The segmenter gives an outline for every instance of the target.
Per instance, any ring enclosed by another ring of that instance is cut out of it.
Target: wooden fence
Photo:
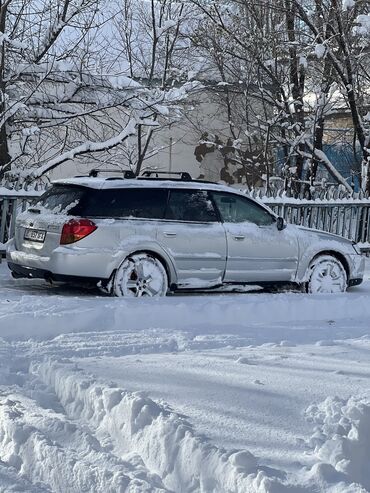
[[[287,222],[329,232],[340,235],[360,243],[361,250],[370,251],[370,199],[331,199],[302,200],[283,197],[257,197],[278,215],[284,217]],[[0,196],[0,253],[4,253],[5,249],[4,244],[14,233],[15,220],[18,213],[24,210],[35,199],[40,196],[40,192],[18,192],[8,191]]]

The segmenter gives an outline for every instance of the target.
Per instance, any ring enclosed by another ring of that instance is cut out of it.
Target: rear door
[[[174,189],[170,191],[164,220],[159,223],[158,232],[158,241],[168,253],[173,260],[177,273],[179,287],[199,288],[210,287],[222,283],[226,264],[226,235],[217,213],[207,191],[180,189]]]
[[[226,192],[213,192],[213,198],[219,210],[226,231],[228,252],[225,278],[225,282],[290,281],[296,273],[298,258],[298,243],[296,235],[289,227],[279,232],[276,225],[276,219],[268,210],[246,197]]]

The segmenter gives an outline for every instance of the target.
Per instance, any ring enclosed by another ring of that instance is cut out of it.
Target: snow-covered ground
[[[113,299],[92,291],[62,287],[50,287],[40,281],[12,280],[2,262],[0,273],[0,492],[105,492],[180,492],[293,493],[310,492],[349,493],[370,491],[370,275],[364,284],[343,295],[306,295],[299,293],[225,293],[170,296],[164,299]]]

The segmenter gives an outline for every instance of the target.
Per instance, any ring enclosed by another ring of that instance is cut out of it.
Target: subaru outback
[[[311,293],[344,292],[348,287],[362,283],[364,260],[353,241],[324,232],[287,224],[264,205],[248,197],[242,192],[227,186],[188,179],[185,173],[178,179],[79,177],[55,181],[35,204],[17,217],[15,235],[7,244],[7,263],[14,277],[42,278],[51,281],[96,283],[114,296],[162,296],[171,291],[186,289],[208,289],[230,284],[276,285],[293,283],[301,286]]]

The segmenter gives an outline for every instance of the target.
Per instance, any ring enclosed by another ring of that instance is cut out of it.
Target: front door
[[[226,270],[224,278],[225,282],[252,282],[289,281],[293,280],[297,269],[298,257],[298,242],[295,232],[289,228],[279,231],[276,225],[276,219],[267,209],[250,199],[236,194],[225,192],[214,192],[213,197],[224,223],[227,239],[228,252]]]
[[[172,259],[176,269],[178,279],[177,283],[179,287],[188,288],[204,288],[214,286],[222,283],[226,265],[226,238],[225,231],[216,212],[213,204],[208,195],[208,191],[179,189],[170,190],[170,193],[164,220],[160,222],[157,232],[159,242]]]

